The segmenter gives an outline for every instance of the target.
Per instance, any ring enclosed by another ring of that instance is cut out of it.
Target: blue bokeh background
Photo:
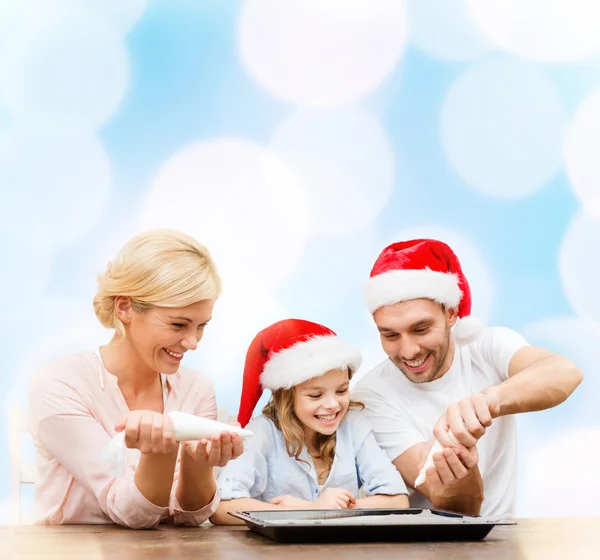
[[[55,355],[100,345],[110,337],[95,321],[91,304],[96,275],[129,237],[146,227],[176,227],[195,236],[212,250],[224,276],[225,292],[201,348],[187,363],[211,375],[221,407],[237,410],[244,352],[254,333],[273,320],[293,316],[323,322],[364,349],[366,371],[383,359],[376,332],[362,304],[362,289],[374,259],[385,244],[409,235],[435,235],[454,246],[472,283],[475,311],[488,322],[519,329],[531,342],[570,356],[584,369],[586,380],[569,401],[555,410],[520,417],[519,516],[592,514],[600,497],[598,479],[578,466],[599,459],[600,427],[595,406],[600,392],[597,351],[600,345],[597,287],[600,223],[600,164],[593,147],[600,145],[600,41],[588,23],[599,20],[600,8],[578,13],[562,1],[509,4],[460,0],[378,0],[372,3],[335,1],[107,0],[11,0],[0,8],[0,225],[3,367],[0,371],[5,397],[0,426],[0,448],[8,448],[7,419],[12,406],[26,406],[27,377],[36,366]],[[9,454],[0,456],[0,522],[7,521]]]

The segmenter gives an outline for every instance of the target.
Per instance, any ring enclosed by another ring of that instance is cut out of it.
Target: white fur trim
[[[305,381],[324,374],[330,370],[349,367],[353,374],[360,367],[361,359],[360,352],[336,336],[315,336],[305,341],[300,342],[289,348],[280,351],[275,354],[267,361],[260,377],[260,381],[262,386],[273,391],[284,388],[288,389]]]
[[[457,308],[463,293],[459,287],[457,275],[433,271],[429,269],[415,270],[406,270],[393,270],[370,278],[365,288],[364,295],[365,301],[370,313],[374,313],[380,307],[408,300],[422,298],[430,299],[453,308]]]
[[[466,345],[476,340],[482,334],[486,327],[484,323],[479,318],[472,316],[468,316],[461,319],[459,319],[453,330],[453,335],[456,342],[461,345]]]

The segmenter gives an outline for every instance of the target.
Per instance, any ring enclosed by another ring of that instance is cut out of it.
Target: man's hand
[[[426,481],[431,494],[440,495],[453,494],[452,486],[456,486],[462,480],[468,477],[477,466],[479,458],[478,452],[476,446],[469,449],[462,446],[453,446],[455,447],[443,449],[441,453],[433,454],[434,468],[429,467],[426,472]]]
[[[452,510],[472,515],[479,515],[480,510],[484,495],[483,481],[478,466],[479,455],[476,447],[468,448],[456,444],[450,448],[445,448],[439,453],[435,453],[433,457],[434,467],[426,469],[426,479],[424,485],[417,487],[431,502],[436,509]],[[421,460],[422,467],[433,441],[422,449]]]
[[[468,449],[473,448],[481,437],[485,434],[486,430],[492,423],[492,419],[498,416],[499,410],[499,404],[495,396],[495,391],[486,391],[482,393],[475,394],[449,406],[447,410],[440,418],[433,431],[435,439],[445,448],[455,447],[456,443],[448,436],[448,430],[452,433],[458,442]]]

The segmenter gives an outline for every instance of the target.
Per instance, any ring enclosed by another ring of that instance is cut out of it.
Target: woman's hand
[[[340,488],[327,488],[313,504],[313,509],[347,509],[356,503],[356,499],[350,491]]]
[[[125,443],[128,448],[132,448],[139,449],[142,454],[157,454],[164,455],[172,453],[178,449],[179,443],[175,441],[173,423],[171,419],[168,415],[146,410],[135,410],[129,412],[128,415],[118,422],[115,426],[117,432],[125,432]]]
[[[242,439],[238,434],[226,432],[222,432],[220,435],[209,439],[203,439],[199,441],[187,442],[182,442],[183,452],[196,463],[200,466],[213,467],[223,467],[231,460],[235,459],[241,455],[244,449]]]

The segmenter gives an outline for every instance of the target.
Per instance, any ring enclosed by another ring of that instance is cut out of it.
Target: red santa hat
[[[280,389],[287,389],[324,374],[333,369],[349,368],[351,376],[359,367],[361,362],[360,352],[339,338],[335,332],[320,324],[298,319],[288,319],[277,322],[258,333],[251,343],[247,353],[243,377],[243,383],[238,421],[243,427],[248,423],[265,388],[274,391]]]
[[[365,301],[370,312],[374,313],[379,307],[413,299],[426,298],[457,310],[459,320],[453,331],[455,340],[461,344],[466,344],[478,338],[485,327],[481,320],[470,316],[472,303],[470,287],[463,272],[458,258],[449,246],[439,240],[427,239],[417,239],[395,243],[385,248],[375,262],[365,289]]]

